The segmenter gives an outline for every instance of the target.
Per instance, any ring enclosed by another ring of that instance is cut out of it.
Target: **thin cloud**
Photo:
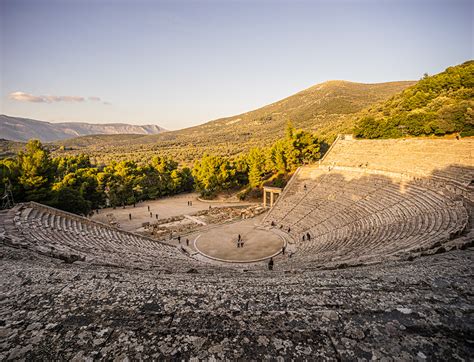
[[[39,96],[42,97],[47,103],[58,102],[84,102],[85,100],[85,98],[80,96]]]
[[[17,101],[24,102],[43,103],[66,102],[83,102],[87,101],[100,102],[102,98],[94,96],[87,97],[89,98],[79,96],[66,96],[44,95],[37,96],[19,91],[17,92],[13,92],[8,95],[8,98]]]
[[[8,98],[14,100],[24,102],[44,103],[45,101],[44,97],[40,97],[29,94],[22,92],[14,92],[9,94]]]

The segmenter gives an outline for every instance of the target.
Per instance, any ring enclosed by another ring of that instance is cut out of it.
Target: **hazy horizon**
[[[434,74],[473,58],[473,4],[469,1],[297,1],[237,1],[222,3],[211,1],[64,1],[0,0],[1,63],[0,72],[0,114],[51,122],[155,124],[170,130],[186,128],[212,120],[253,110],[328,80],[343,80],[364,83],[417,80],[425,73]]]

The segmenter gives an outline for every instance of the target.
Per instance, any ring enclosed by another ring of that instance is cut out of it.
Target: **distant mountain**
[[[407,81],[367,84],[344,81],[329,81],[309,88],[284,99],[258,109],[238,115],[208,122],[197,126],[156,135],[150,135],[124,139],[120,139],[114,136],[97,138],[85,137],[56,142],[56,146],[64,146],[73,153],[84,152],[106,162],[115,159],[129,159],[145,161],[157,153],[168,155],[178,160],[190,163],[199,158],[206,152],[223,155],[232,156],[256,146],[269,146],[277,139],[283,136],[287,121],[291,121],[295,127],[315,132],[326,140],[332,140],[337,133],[344,132],[352,128],[358,112],[378,102],[384,101],[395,94],[416,83],[415,81]]]
[[[26,141],[30,139],[38,139],[44,142],[48,142],[89,135],[99,135],[104,134],[108,135],[127,134],[154,135],[166,131],[162,127],[155,125],[133,125],[120,123],[98,124],[69,122],[59,123],[53,123],[4,115],[0,115],[0,138],[15,141]]]

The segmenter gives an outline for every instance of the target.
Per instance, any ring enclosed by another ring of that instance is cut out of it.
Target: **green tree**
[[[231,165],[228,159],[218,156],[205,154],[201,160],[197,162],[193,168],[193,175],[195,182],[196,189],[204,195],[209,195],[217,191],[230,188],[234,183],[235,170]]]
[[[52,175],[51,162],[49,152],[38,140],[32,140],[27,143],[25,151],[20,151],[18,155],[18,165],[20,174],[18,180],[25,190],[30,191],[36,189],[40,189],[48,186]]]
[[[469,61],[460,65],[448,68],[443,72],[433,76],[425,76],[416,84],[378,106],[366,111],[365,115],[358,119],[354,132],[357,137],[368,138],[388,138],[406,136],[441,135],[459,132],[464,135],[469,134],[471,129],[469,109],[474,108],[474,61]]]
[[[51,198],[45,202],[47,204],[53,207],[70,212],[78,214],[87,215],[91,210],[91,203],[82,197],[79,191],[65,185],[61,185],[54,189],[51,194]]]
[[[266,165],[265,155],[262,149],[258,148],[252,148],[249,152],[247,159],[248,161],[248,174],[249,186],[254,187],[259,187],[264,179],[265,173],[265,163]]]

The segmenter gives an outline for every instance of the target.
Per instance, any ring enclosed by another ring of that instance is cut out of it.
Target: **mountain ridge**
[[[109,134],[108,135],[131,134],[156,134],[167,131],[158,125],[135,125],[124,123],[112,123],[100,124],[84,122],[60,122],[56,123],[27,118],[11,116],[0,114],[0,134],[2,138],[14,141],[26,141],[33,138],[41,140],[43,142],[50,142],[84,136]]]

